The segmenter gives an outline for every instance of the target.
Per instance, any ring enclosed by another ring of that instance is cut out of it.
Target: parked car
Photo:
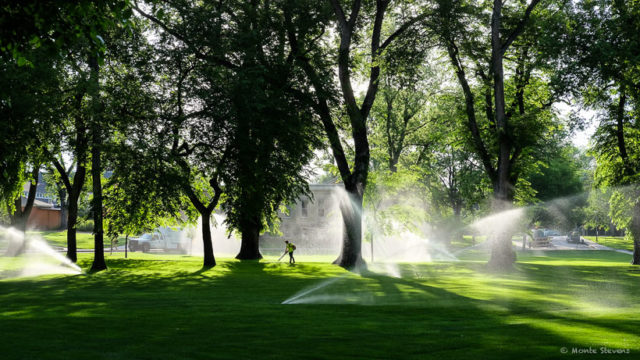
[[[152,250],[176,250],[180,252],[184,252],[185,248],[182,244],[181,232],[165,228],[159,228],[150,233],[145,233],[139,237],[129,240],[129,251],[137,251],[148,252]]]
[[[545,230],[545,236],[559,236],[562,234],[559,231],[555,230]]]
[[[575,231],[574,229],[567,237],[567,242],[572,243],[584,243],[582,239],[581,238],[579,231]]]
[[[533,229],[532,232],[533,238],[531,242],[529,242],[529,248],[534,247],[546,247],[551,245],[550,239],[549,237],[545,235],[545,230],[543,229]]]

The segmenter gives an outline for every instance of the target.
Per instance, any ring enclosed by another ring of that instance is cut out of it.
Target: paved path
[[[626,254],[632,255],[634,253],[631,251],[611,248],[583,238],[580,239],[585,243],[569,243],[567,240],[568,236],[550,236],[551,246],[547,247],[539,247],[533,248],[539,250],[607,250],[614,251]],[[519,248],[522,248],[522,241],[519,241]]]

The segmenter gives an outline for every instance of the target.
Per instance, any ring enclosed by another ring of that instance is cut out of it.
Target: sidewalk
[[[611,248],[583,238],[580,239],[585,243],[571,243],[567,242],[567,236],[554,236],[550,238],[551,242],[551,246],[547,247],[538,247],[532,248],[538,250],[605,250],[614,251],[626,254],[632,255],[634,253],[631,251]],[[522,249],[522,240],[516,243],[520,245],[518,248]]]

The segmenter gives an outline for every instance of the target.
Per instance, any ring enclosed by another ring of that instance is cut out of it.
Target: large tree
[[[119,24],[131,14],[126,2],[119,0],[83,1],[61,4],[46,2],[36,2],[28,4],[13,2],[3,5],[0,15],[5,26],[0,34],[0,48],[4,56],[7,52],[18,65],[25,65],[37,69],[45,66],[50,74],[58,74],[68,69],[75,73],[78,69],[69,69],[69,62],[57,61],[71,53],[84,60],[87,77],[80,91],[73,91],[71,98],[75,99],[76,104],[81,104],[85,93],[90,99],[90,115],[85,129],[91,130],[92,171],[98,180],[94,181],[94,214],[96,218],[96,256],[95,269],[103,269],[104,261],[100,250],[102,245],[100,218],[102,212],[95,209],[100,207],[100,171],[99,167],[101,138],[103,134],[99,131],[101,125],[98,70],[100,65],[104,60],[104,37],[107,30]],[[50,150],[57,150],[54,141],[50,145],[51,133],[45,134],[30,135],[47,154],[47,161],[54,160]],[[71,196],[77,195],[82,185],[83,169],[77,169],[73,185],[68,180],[65,185],[72,190]],[[75,261],[75,242],[71,231],[68,257]],[[58,97],[40,93],[34,98],[43,99],[58,99]],[[54,124],[59,121],[49,121],[41,115],[38,124]],[[16,127],[17,134],[29,128],[29,123]],[[77,139],[81,143],[89,139],[84,131]],[[42,108],[61,109],[60,103]],[[83,154],[80,158],[86,154],[86,149],[82,143],[79,147]],[[66,113],[62,111],[55,120],[61,120]],[[41,52],[39,57],[30,56],[35,52]],[[81,167],[85,164],[78,160]],[[85,126],[78,126],[79,130]],[[12,161],[13,156],[7,158]]]
[[[226,191],[226,200],[223,206],[227,215],[227,225],[239,230],[242,235],[241,249],[236,258],[245,260],[262,258],[259,252],[259,234],[266,229],[266,225],[274,220],[275,211],[281,203],[293,203],[298,194],[309,194],[303,167],[312,160],[314,148],[318,147],[319,130],[313,116],[312,108],[291,89],[301,86],[300,75],[293,67],[291,60],[282,20],[282,8],[286,2],[264,2],[254,1],[238,8],[237,32],[232,38],[235,46],[242,49],[242,62],[233,76],[230,92],[233,120],[233,131],[231,135],[231,168],[225,175]]]
[[[362,231],[362,212],[363,196],[366,188],[370,162],[370,148],[368,136],[368,119],[377,94],[385,51],[389,51],[403,36],[417,29],[416,25],[426,18],[426,14],[420,6],[414,6],[410,2],[394,4],[387,0],[367,1],[354,0],[348,3],[330,0],[333,24],[337,29],[338,38],[332,51],[325,48],[317,41],[325,31],[326,8],[298,3],[294,6],[286,8],[284,13],[291,50],[296,63],[304,72],[314,91],[313,97],[309,99],[321,120],[346,192],[345,199],[340,203],[344,226],[342,250],[335,263],[347,269],[353,269],[365,265],[361,255]],[[348,159],[339,135],[335,116],[343,112],[346,117],[354,150],[352,160]],[[365,69],[364,80],[366,88],[362,101],[358,101],[355,86],[358,79],[357,69]],[[331,64],[322,59],[327,53],[334,54],[337,65],[338,90],[336,94],[333,82]],[[299,31],[309,22],[319,20],[319,24],[313,27],[313,31]],[[332,105],[337,99],[343,107],[342,111],[332,110]],[[357,52],[362,48],[366,50],[362,53]]]
[[[599,189],[592,189],[589,193],[587,201],[587,205],[584,209],[584,213],[585,227],[593,229],[596,231],[596,242],[598,242],[598,238],[601,230],[610,230],[612,223],[612,219],[609,217],[610,207],[611,190],[603,191]]]
[[[162,33],[150,43],[143,33],[153,30],[142,19],[136,19],[136,27],[127,33],[119,33],[120,41],[115,42],[104,85],[106,96],[104,115],[112,130],[106,147],[108,151],[107,164],[114,173],[107,182],[105,208],[108,233],[112,237],[122,234],[128,235],[151,230],[160,225],[178,225],[194,222],[199,214],[202,218],[204,267],[215,266],[209,221],[222,193],[218,176],[224,161],[225,134],[228,114],[220,95],[219,74],[204,67],[201,61],[191,57],[184,47],[167,40]]]
[[[549,26],[561,22],[556,10],[563,5],[554,3],[536,11],[539,1],[533,0],[524,6],[520,3],[505,3],[495,0],[491,7],[491,22],[486,24],[484,14],[488,9],[482,3],[441,1],[438,6],[438,16],[434,22],[438,29],[443,47],[447,53],[465,99],[466,124],[470,143],[481,162],[485,172],[492,184],[495,212],[507,209],[513,202],[518,184],[525,169],[533,163],[545,137],[553,136],[555,119],[550,106],[563,95],[563,88],[553,84],[553,68],[549,54],[541,49],[554,49],[552,38],[555,34]],[[505,231],[493,240],[489,265],[497,269],[509,268],[515,260],[510,231]]]
[[[381,77],[379,94],[371,110],[370,143],[372,154],[372,170],[381,169],[387,169],[392,172],[396,172],[402,159],[407,157],[409,153],[418,152],[418,157],[408,156],[409,162],[414,164],[421,161],[427,153],[431,152],[439,134],[436,129],[444,125],[435,122],[437,96],[442,90],[443,76],[438,76],[436,68],[439,64],[433,63],[421,64],[428,61],[424,56],[412,61],[405,61],[402,65],[410,69],[404,72],[396,71]],[[401,61],[395,61],[391,66],[395,65]],[[416,60],[420,64],[414,64]],[[405,166],[409,163],[405,161]]]
[[[479,181],[481,172],[474,155],[464,144],[464,128],[460,129],[459,122],[460,113],[456,106],[461,100],[449,86],[451,75],[438,71],[441,66],[446,66],[433,55],[437,52],[433,50],[416,59],[420,63],[410,67],[412,61],[392,61],[391,66],[403,65],[406,71],[383,75],[378,97],[372,109],[370,133],[371,147],[371,183],[367,188],[364,200],[368,219],[374,220],[367,223],[368,228],[374,228],[366,236],[370,241],[377,225],[384,230],[392,220],[415,224],[412,230],[423,228],[424,222],[429,222],[431,230],[430,239],[448,242],[462,235],[463,219],[473,212],[473,206],[484,200],[483,182]],[[405,210],[410,210],[412,220],[405,219]]]
[[[107,56],[116,44],[116,37],[112,35],[122,27],[127,26],[127,19],[131,14],[131,10],[124,1],[114,3],[97,3],[87,6],[84,12],[83,23],[94,24],[100,24],[96,30],[101,33],[85,33],[86,45],[83,50],[87,58],[87,65],[89,72],[87,84],[87,95],[90,99],[88,104],[89,110],[88,127],[91,162],[92,196],[91,207],[94,224],[94,259],[90,270],[94,272],[108,269],[104,257],[104,218],[102,181],[105,139],[110,135],[110,125],[107,121],[106,108],[109,101],[107,94],[102,91],[105,68],[103,65]]]
[[[171,117],[179,129],[175,136],[179,141],[172,149],[173,158],[186,175],[190,176],[185,161],[187,157],[198,163],[198,171],[211,174],[202,178],[209,188],[200,195],[211,195],[212,202],[199,204],[194,189],[189,189],[196,179],[183,188],[206,222],[223,192],[225,201],[222,206],[227,215],[226,225],[242,233],[242,243],[238,259],[260,259],[259,234],[273,217],[280,203],[293,201],[297,195],[307,191],[303,167],[310,159],[317,144],[317,133],[306,98],[296,89],[300,77],[293,70],[281,20],[283,2],[252,1],[216,4],[151,3],[148,11],[138,7],[137,12],[152,22],[165,43],[178,45],[166,50],[167,58],[181,54],[191,75],[176,92],[182,105],[178,105]],[[207,127],[207,133],[193,134]],[[174,66],[174,73],[184,73]]]
[[[640,81],[639,59],[640,39],[637,34],[640,30],[640,3],[615,0],[582,1],[570,8],[572,34],[561,43],[565,51],[561,53],[570,66],[565,65],[562,80],[570,84],[576,95],[581,97],[584,103],[591,108],[598,111],[599,123],[592,149],[597,165],[595,174],[596,186],[604,187],[621,186],[630,187],[618,193],[628,195],[636,193],[640,170],[640,146],[638,128],[640,121],[640,90],[637,85]],[[640,264],[640,202],[635,194],[626,202],[632,209],[630,221],[625,222],[634,242],[633,264]]]
[[[78,215],[79,201],[85,185],[88,166],[89,152],[89,130],[88,126],[89,110],[87,91],[88,87],[89,73],[86,54],[81,52],[77,51],[69,51],[65,57],[62,63],[67,71],[59,91],[67,96],[57,106],[60,122],[57,131],[59,135],[46,149],[47,159],[55,168],[68,196],[67,204],[68,208],[66,221],[67,237],[67,257],[73,262],[77,261],[76,227],[78,222]],[[65,167],[64,162],[65,156],[70,157],[75,165],[74,169]]]
[[[46,161],[43,150],[48,142],[54,141],[51,134],[54,130],[57,119],[54,109],[56,103],[60,98],[57,88],[60,78],[59,72],[51,69],[56,62],[46,49],[31,48],[20,51],[20,61],[6,48],[0,49],[0,126],[3,130],[3,134],[0,138],[0,203],[1,211],[9,216],[11,225],[24,232],[35,200],[41,165]],[[11,244],[7,252],[16,255],[23,251],[25,242]],[[23,187],[26,181],[30,184],[26,190],[27,194],[23,195]]]

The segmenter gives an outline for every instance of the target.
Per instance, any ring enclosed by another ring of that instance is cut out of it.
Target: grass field
[[[130,254],[131,258],[123,259],[123,253],[107,255],[108,271],[86,275],[7,279],[0,281],[0,358],[5,359],[236,359],[324,358],[341,359],[462,358],[466,359],[511,358],[531,359],[602,358],[602,356],[572,354],[573,350],[629,349],[630,354],[610,355],[615,359],[640,357],[640,268],[629,266],[629,255],[606,251],[551,251],[521,253],[514,271],[501,275],[485,271],[482,253],[469,253],[464,261],[379,266],[389,274],[377,273],[353,274],[313,258],[300,258],[298,266],[290,266],[271,257],[259,262],[241,262],[222,258],[214,269],[202,271],[200,258],[175,255]],[[0,258],[0,268],[20,267],[19,260]],[[312,288],[319,288],[293,300],[301,304],[282,305],[283,301]],[[90,266],[91,254],[80,254],[80,264],[85,270]]]
[[[475,239],[470,235],[465,235],[460,238],[456,238],[451,241],[450,248],[453,251],[459,250],[479,244],[486,240],[486,236],[476,236]]]
[[[616,249],[620,249],[624,250],[633,251],[633,241],[626,239],[623,237],[616,237],[598,236],[598,243],[602,245]],[[585,239],[595,242],[597,238],[594,236],[584,236]]]
[[[47,241],[48,244],[55,247],[67,247],[67,230],[62,231],[28,231],[27,233],[31,235],[36,235],[40,236]],[[77,249],[94,249],[94,238],[92,232],[76,232]],[[107,249],[110,245],[110,240],[105,238],[104,245]],[[118,240],[120,244],[124,244],[124,237]]]

